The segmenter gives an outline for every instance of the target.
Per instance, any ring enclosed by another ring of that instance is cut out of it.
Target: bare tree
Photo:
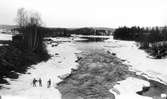
[[[33,11],[28,11],[23,8],[19,8],[21,9],[18,9],[17,14],[16,21],[18,25],[19,26],[21,27],[25,27],[29,25],[30,26],[34,25],[39,26],[43,25],[42,24],[42,22],[41,17],[39,13],[34,11],[32,12]]]
[[[20,28],[21,28],[23,35],[23,39],[24,45],[22,46],[26,46],[23,48],[33,51],[39,48],[42,45],[40,44],[42,41],[41,34],[38,29],[40,29],[38,28],[42,25],[42,21],[39,13],[34,11],[33,12],[31,11],[27,11],[23,8],[20,8],[19,10],[18,8],[16,21]]]
[[[42,24],[42,20],[40,14],[37,12],[31,12],[29,18],[29,24],[32,25],[41,26]]]
[[[17,14],[16,21],[18,25],[18,26],[23,27],[27,25],[28,23],[28,19],[27,12],[24,8],[20,8],[19,10],[18,8]]]

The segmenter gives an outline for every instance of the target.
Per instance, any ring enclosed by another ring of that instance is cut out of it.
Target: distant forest
[[[51,37],[49,36],[55,37],[66,36],[67,36],[67,37],[72,35],[70,34],[85,35],[111,35],[111,34],[113,30],[111,29],[107,29],[103,28],[105,29],[101,28],[100,29],[98,28],[77,28],[73,29],[69,28],[49,28],[45,27],[40,31],[44,32],[45,37]]]
[[[154,27],[150,28],[146,27],[147,28],[142,27],[142,28],[134,26],[135,27],[127,27],[123,26],[125,27],[119,27],[118,30],[117,28],[113,34],[115,39],[128,40],[143,42],[148,42],[152,43],[162,41],[166,41],[167,39],[167,27]]]
[[[156,58],[161,58],[167,56],[167,27],[153,27],[149,28],[149,27],[144,28],[133,26],[135,27],[130,27],[130,28],[125,26],[124,27],[120,27],[115,30],[113,34],[114,38],[114,39],[125,40],[132,41],[136,41],[138,43],[139,47],[139,48],[144,49],[149,53]]]

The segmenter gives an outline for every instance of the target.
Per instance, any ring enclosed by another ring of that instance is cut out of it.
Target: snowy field
[[[75,53],[79,53],[80,52],[76,49],[75,49],[73,44],[66,42],[67,43],[62,43],[57,46],[52,47],[50,43],[50,45],[48,45],[48,49],[49,53],[53,56],[51,59],[46,62],[43,62],[36,65],[34,65],[28,70],[27,74],[23,74],[16,80],[11,81],[11,80],[8,79],[11,85],[5,85],[3,86],[10,89],[6,89],[0,90],[0,94],[2,95],[2,99],[52,99],[56,98],[57,99],[61,99],[61,95],[57,89],[55,88],[57,83],[61,81],[58,76],[64,75],[65,74],[70,73],[71,69],[72,68],[76,68],[77,63],[75,63],[76,58]],[[39,79],[40,77],[42,80],[43,87],[42,85],[42,87],[36,86],[38,87],[32,87],[32,82],[33,78]],[[52,88],[47,88],[46,83],[50,78],[52,82],[51,87]]]

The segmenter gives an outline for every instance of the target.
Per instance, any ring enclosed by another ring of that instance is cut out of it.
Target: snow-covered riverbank
[[[0,40],[12,40],[12,35],[8,34],[4,34],[0,32]]]
[[[8,34],[4,34],[0,32],[0,41],[7,41],[12,40],[12,35]],[[5,44],[0,44],[0,46],[3,46]]]
[[[127,41],[115,40],[114,41],[112,37],[111,38],[105,41],[105,45],[104,48],[111,51],[112,52],[116,53],[117,57],[121,58],[122,59],[126,60],[125,63],[132,66],[132,70],[137,72],[139,71],[141,71],[158,80],[159,79],[161,79],[167,82],[167,71],[166,73],[167,67],[167,59],[151,59],[146,52],[138,48],[136,43],[132,41]],[[138,72],[140,73],[142,72]]]
[[[55,88],[57,83],[61,81],[58,76],[60,76],[71,72],[71,68],[76,68],[77,63],[75,62],[76,58],[75,53],[79,53],[79,51],[75,48],[73,44],[68,42],[65,42],[53,47],[52,44],[55,45],[52,43],[47,46],[49,52],[53,57],[46,62],[43,62],[36,65],[33,65],[32,68],[30,68],[26,74],[21,74],[19,78],[15,80],[12,80],[8,79],[10,84],[11,85],[4,85],[2,86],[8,89],[1,89],[0,91],[0,95],[2,95],[2,99],[11,99],[12,97],[15,98],[15,97],[18,99],[19,97],[22,99],[52,99],[56,97],[56,99],[61,99],[61,95],[57,89]],[[33,78],[39,79],[40,78],[42,79],[43,85],[42,87],[32,87],[32,82]],[[50,78],[52,82],[52,84],[51,88],[47,88],[46,85],[46,83]]]
[[[166,73],[167,68],[166,63],[167,65],[167,59],[152,59],[145,51],[138,48],[137,43],[133,42],[134,41],[129,41],[115,40],[111,37],[110,39],[106,40],[104,45],[104,49],[108,50],[111,52],[116,53],[117,57],[121,58],[121,59],[125,60],[124,63],[128,65],[130,65],[130,70],[136,72],[137,75],[140,75],[153,80],[160,82],[164,84],[167,84],[167,71]],[[127,79],[125,80],[120,82],[120,85],[114,86],[118,90],[123,94],[119,95],[115,94],[116,98],[119,99],[123,98],[134,99],[149,99],[152,97],[148,97],[137,95],[136,92],[142,90],[141,88],[145,86],[149,86],[148,84],[146,85],[144,84],[147,82],[140,80],[135,79],[131,80]],[[150,95],[149,93],[148,96],[157,97],[154,93],[155,92],[156,94],[156,91],[150,91]],[[162,94],[160,91],[158,91],[159,95]],[[154,90],[160,90],[162,90],[158,88]],[[167,94],[166,91],[165,94]],[[112,93],[112,90],[111,91]]]

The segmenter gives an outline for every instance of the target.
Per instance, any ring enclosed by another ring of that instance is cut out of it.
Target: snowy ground
[[[135,42],[129,41],[113,40],[112,36],[110,39],[106,41],[106,45],[105,48],[110,50],[112,52],[116,53],[119,58],[126,60],[125,63],[132,66],[131,70],[141,73],[140,71],[141,71],[147,74],[155,79],[161,79],[167,82],[167,71],[166,73],[167,67],[167,59],[151,59],[146,52],[145,52],[137,47]]]
[[[130,70],[134,71],[139,75],[146,76],[144,77],[149,78],[158,81],[162,83],[167,84],[167,71],[166,73],[167,67],[167,59],[151,59],[149,55],[145,52],[143,50],[139,49],[138,48],[135,42],[129,41],[113,40],[113,39],[112,35],[111,38],[105,41],[105,43],[104,48],[111,51],[112,52],[116,53],[117,57],[126,60],[124,64],[131,65]],[[128,79],[118,82],[121,84],[113,87],[120,91],[120,95],[119,95],[115,93],[116,99],[124,99],[122,98],[131,99],[148,99],[152,98],[150,97],[141,96],[135,93],[138,91],[141,91],[143,86],[149,86],[148,82],[141,80],[140,80],[133,78],[128,78]],[[111,89],[110,91],[114,93]]]
[[[120,94],[115,93],[112,89],[109,91],[115,94],[116,98],[117,99],[153,99],[150,97],[143,96],[136,94],[137,91],[141,91],[143,86],[148,86],[150,85],[149,82],[139,79],[131,77],[130,77],[125,80],[118,82],[120,84],[113,87],[118,90],[120,93]]]
[[[2,34],[0,31],[0,40],[12,40],[12,35],[8,34]]]
[[[12,35],[8,34],[2,34],[0,30],[0,40],[4,40],[2,41],[7,40],[12,40]],[[0,44],[1,47],[3,44]]]
[[[62,43],[57,46],[53,47],[50,45],[48,45],[48,49],[49,53],[53,56],[49,61],[40,63],[36,65],[33,65],[31,69],[28,70],[27,74],[22,74],[19,78],[19,79],[13,81],[9,81],[11,85],[5,85],[3,86],[10,89],[6,89],[0,90],[0,94],[2,95],[2,99],[43,99],[52,99],[56,98],[57,99],[61,99],[61,95],[57,89],[55,88],[57,83],[61,81],[58,77],[59,76],[65,74],[70,73],[71,69],[72,68],[76,68],[77,63],[75,63],[76,58],[75,53],[76,53],[80,52],[74,48],[73,44],[66,42],[67,43]],[[43,85],[42,87],[32,87],[32,82],[33,78],[39,79],[40,78],[42,79]],[[52,84],[51,88],[47,88],[46,85],[46,83],[50,78],[52,82]],[[58,55],[56,54],[55,56],[55,53],[58,53]]]

